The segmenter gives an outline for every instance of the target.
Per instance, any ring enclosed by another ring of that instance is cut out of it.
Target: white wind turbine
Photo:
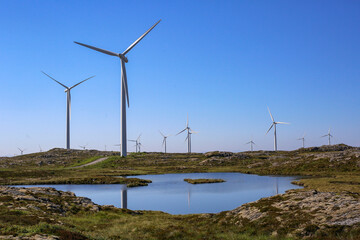
[[[129,61],[125,55],[137,44],[161,21],[160,19],[157,23],[156,23],[141,36],[122,53],[117,53],[102,49],[85,44],[81,43],[75,41],[75,43],[86,47],[100,52],[111,56],[119,57],[121,62],[121,134],[121,156],[127,156],[127,147],[126,124],[126,101],[128,105],[129,108],[129,99],[127,79],[125,64]]]
[[[141,143],[140,142],[140,138],[142,134],[140,134],[136,140],[129,140],[127,141],[135,142],[136,146],[135,144],[136,149],[136,153],[139,152],[140,152],[141,148],[140,149]]]
[[[302,140],[302,148],[303,148],[306,146],[304,145],[305,141],[305,133],[302,138],[296,139],[298,140]]]
[[[78,146],[84,150],[86,150],[86,147],[89,145],[87,144],[82,146],[80,145]]]
[[[166,143],[168,137],[172,135],[165,136],[160,130],[159,132],[163,137],[163,141],[162,145],[163,145],[165,149],[164,153],[168,152],[167,151],[167,144],[166,146],[167,141]]]
[[[181,131],[175,135],[178,135],[183,132],[186,131],[187,131],[187,136],[185,140],[186,141],[187,139],[188,143],[188,153],[191,153],[191,134],[196,133],[194,134],[198,133],[194,131],[189,127],[189,118],[187,115],[187,119],[186,128]]]
[[[23,154],[23,152],[27,149],[22,149],[18,148],[18,149],[21,153],[22,156]]]
[[[65,92],[67,93],[67,104],[66,123],[66,149],[69,150],[70,148],[70,128],[71,110],[71,92],[70,94],[71,89],[92,78],[96,76],[92,76],[76,84],[71,87],[68,87],[56,80],[44,72],[41,72],[65,88]]]
[[[321,137],[328,137],[328,144],[330,147],[331,143],[331,137],[333,137],[330,132],[331,129],[329,128],[328,134],[327,134]]]
[[[274,151],[277,151],[277,140],[276,125],[279,124],[288,124],[290,123],[282,122],[275,122],[274,118],[273,117],[269,108],[268,109],[272,122],[272,124],[266,133],[266,134],[270,131],[273,126],[274,126]]]
[[[253,145],[257,145],[252,141],[254,140],[252,140],[249,142],[245,144],[250,144],[251,148],[251,153],[253,150]]]

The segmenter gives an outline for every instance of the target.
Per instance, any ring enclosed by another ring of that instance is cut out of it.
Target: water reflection
[[[207,213],[215,213],[233,209],[245,203],[257,200],[261,198],[283,193],[289,189],[299,188],[301,187],[291,184],[295,177],[282,177],[264,176],[236,173],[188,173],[184,174],[147,175],[137,176],[139,178],[152,180],[152,183],[145,187],[137,187],[127,189],[125,185],[117,184],[74,185],[46,185],[64,191],[72,191],[78,196],[82,196],[90,198],[94,202],[101,205],[112,205],[126,209],[139,210],[151,210],[162,211],[174,214]],[[185,178],[220,178],[226,181],[222,183],[202,184],[192,185],[182,180]]]
[[[121,193],[121,208],[126,209],[127,209],[127,188],[126,186],[122,186]]]

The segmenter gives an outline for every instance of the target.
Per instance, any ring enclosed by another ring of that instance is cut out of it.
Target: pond
[[[245,203],[255,201],[261,198],[283,193],[287,190],[301,188],[301,187],[290,183],[298,178],[294,177],[262,176],[238,173],[185,173],[183,174],[143,175],[135,176],[138,178],[152,180],[152,183],[144,187],[126,188],[126,186],[120,184],[68,185],[37,185],[35,186],[53,187],[58,190],[74,192],[77,196],[88,197],[94,202],[101,205],[113,205],[117,207],[124,207],[133,210],[156,210],[174,214],[209,213],[216,213],[227,210],[233,209]],[[212,178],[223,179],[227,182],[218,183],[200,184],[193,185],[182,180],[186,178]],[[28,185],[22,187],[32,187]]]

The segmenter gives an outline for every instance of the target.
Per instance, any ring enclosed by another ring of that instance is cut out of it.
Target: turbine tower
[[[331,129],[329,128],[328,134],[327,134],[321,137],[328,137],[328,144],[330,147],[331,143],[331,137],[333,137],[330,132]]]
[[[253,145],[257,145],[252,141],[254,140],[252,140],[249,142],[245,144],[250,144],[251,148],[251,153],[253,150]]]
[[[186,131],[187,131],[187,136],[185,140],[186,141],[187,139],[188,143],[188,153],[191,153],[191,134],[196,133],[194,134],[198,133],[194,131],[189,127],[189,119],[187,115],[187,119],[186,128],[181,131],[177,134],[175,135],[178,135],[183,132]]]
[[[266,133],[266,134],[270,131],[273,126],[274,126],[274,151],[277,151],[277,140],[276,125],[279,124],[288,124],[290,123],[282,122],[276,122],[273,117],[269,108],[268,109],[272,122],[272,124]]]
[[[96,76],[94,76],[90,77],[76,84],[71,87],[68,87],[56,80],[44,72],[41,73],[45,74],[48,77],[56,82],[65,88],[65,92],[67,93],[67,104],[66,123],[66,149],[69,150],[70,148],[70,128],[71,110],[71,92],[70,94],[71,89],[92,78]]]
[[[164,151],[165,149],[164,153],[167,153],[167,147],[166,142],[168,137],[172,135],[165,136],[160,130],[159,132],[163,137],[163,141],[162,145],[164,146]]]
[[[305,141],[305,133],[302,138],[296,139],[298,140],[302,140],[302,148],[303,148],[306,146],[304,145]]]
[[[116,53],[106,50],[91,46],[86,44],[80,43],[75,41],[75,43],[86,47],[100,52],[111,56],[119,57],[121,64],[121,126],[120,131],[121,139],[120,144],[121,142],[121,156],[127,156],[127,147],[126,124],[126,101],[129,108],[129,99],[127,79],[125,64],[129,61],[125,55],[137,44],[161,21],[161,19],[157,22],[133,43],[122,53]]]

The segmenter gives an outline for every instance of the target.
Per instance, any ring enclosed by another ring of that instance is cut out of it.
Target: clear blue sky
[[[267,109],[269,105],[276,120],[290,122],[292,125],[281,125],[278,129],[279,149],[288,150],[299,148],[302,143],[296,139],[306,133],[306,146],[315,146],[326,144],[327,140],[321,137],[331,126],[334,137],[332,142],[360,146],[360,140],[360,1],[286,1],[219,1],[44,1],[15,1],[0,1],[0,80],[1,84],[0,105],[0,155],[18,154],[17,147],[25,148],[27,153],[37,151],[40,145],[45,150],[55,147],[65,147],[65,123],[66,95],[61,87],[43,75],[40,71],[45,71],[64,84],[72,85],[92,75],[97,76],[72,91],[72,107],[71,136],[73,148],[86,144],[95,149],[117,149],[113,145],[119,143],[120,93],[120,65],[118,59],[75,45],[73,41],[82,42],[117,52],[122,52],[157,20],[162,19],[161,23],[127,55],[129,60],[127,67],[130,101],[128,112],[128,139],[135,138],[141,133],[145,151],[160,151],[162,139],[157,130],[173,135],[185,127],[187,112],[190,118],[190,127],[200,133],[192,136],[193,151],[202,152],[214,150],[243,151],[249,148],[245,143],[253,137],[258,149],[273,149],[273,133],[265,134],[271,123]],[[186,152],[185,134],[168,138],[168,150],[172,152]],[[128,151],[134,151],[130,143]]]

